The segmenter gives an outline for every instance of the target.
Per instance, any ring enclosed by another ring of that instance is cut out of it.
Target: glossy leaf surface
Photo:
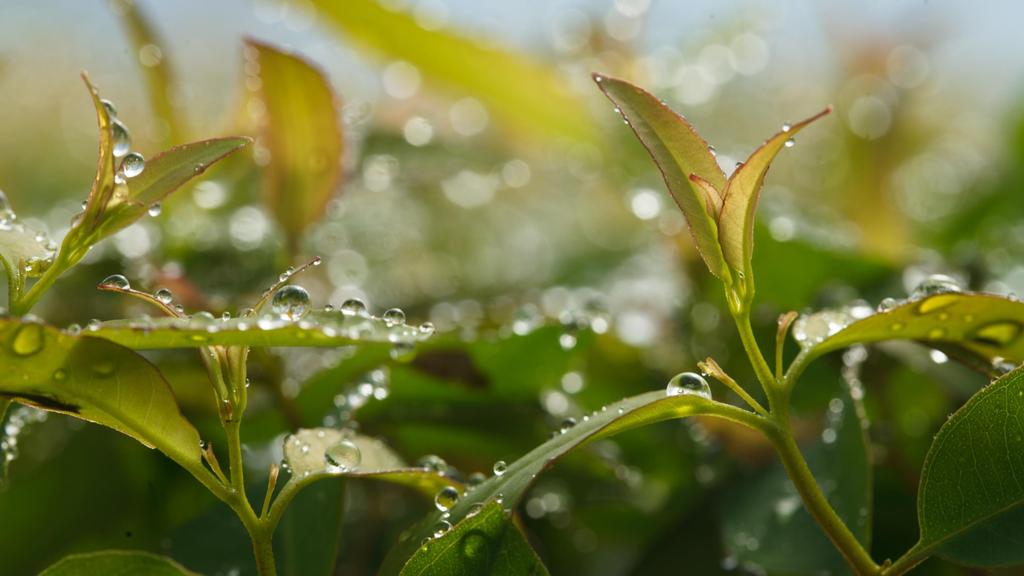
[[[150,576],[195,576],[194,572],[189,571],[171,559],[140,551],[104,551],[100,552],[72,555],[64,558],[40,573],[40,576],[132,576],[144,574]]]

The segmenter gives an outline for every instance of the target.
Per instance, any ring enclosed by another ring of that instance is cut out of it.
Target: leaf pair
[[[596,74],[593,80],[613,103],[656,163],[674,200],[683,212],[700,254],[710,271],[728,285],[733,283],[734,271],[748,299],[753,295],[752,263],[754,215],[765,176],[776,155],[801,129],[830,112],[831,107],[791,126],[787,125],[759,148],[727,178],[719,165],[712,149],[687,120],[649,93],[625,81]]]

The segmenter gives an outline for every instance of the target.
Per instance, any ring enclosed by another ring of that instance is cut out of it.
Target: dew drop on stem
[[[99,287],[107,289],[124,290],[130,289],[130,282],[126,277],[120,274],[114,274],[105,278],[99,285]]]
[[[702,375],[692,372],[684,372],[673,377],[669,382],[666,388],[666,396],[693,395],[702,397],[707,399],[711,399],[711,393],[709,384]]]

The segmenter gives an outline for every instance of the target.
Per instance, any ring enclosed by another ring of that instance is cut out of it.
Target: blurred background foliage
[[[141,287],[169,287],[188,310],[237,313],[284,269],[320,255],[325,263],[300,279],[320,306],[360,297],[376,312],[401,306],[411,322],[431,321],[439,334],[410,361],[398,363],[379,351],[270,349],[253,355],[253,399],[244,429],[250,478],[258,495],[283,434],[299,426],[350,426],[385,439],[411,462],[434,453],[466,475],[527,452],[568,417],[579,416],[618,398],[658,387],[709,354],[742,382],[753,382],[715,281],[705,272],[652,163],[589,80],[592,70],[629,78],[684,113],[712,143],[726,172],[783,123],[834,103],[836,112],[783,153],[768,177],[756,239],[757,323],[765,346],[779,313],[902,295],[929,273],[950,274],[972,289],[1024,293],[1024,125],[1019,98],[1024,58],[1014,29],[1021,8],[993,5],[977,10],[937,2],[818,5],[807,2],[672,2],[661,0],[478,2],[470,0],[123,1],[14,0],[0,6],[0,185],[25,224],[60,238],[85,197],[95,168],[95,120],[77,74],[86,69],[131,130],[134,149],[146,154],[187,140],[237,134],[257,137],[252,153],[233,158],[166,202],[160,214],[125,230],[95,250],[44,299],[35,312],[57,326],[141,314],[136,305],[92,289],[106,275],[121,271]],[[661,424],[590,445],[543,475],[521,509],[526,533],[554,574],[809,573],[846,570],[793,498],[766,444],[737,430],[701,420]],[[252,574],[249,546],[235,518],[174,464],[111,431],[20,408],[9,415],[4,433],[10,467],[0,497],[0,572],[28,575],[71,551],[137,547],[171,555],[191,569],[211,574]],[[856,376],[866,389],[875,491],[871,523],[875,559],[897,556],[916,540],[914,497],[920,467],[934,431],[985,380],[911,344],[874,348]],[[302,495],[277,535],[283,574],[371,574],[398,535],[430,504],[399,488],[354,481],[322,485]],[[842,357],[815,364],[797,390],[796,415],[808,451],[819,450],[830,401],[841,392]],[[149,354],[171,381],[188,414],[217,445],[215,409],[196,355],[184,351]],[[769,552],[795,543],[816,565],[778,564]],[[933,559],[919,573],[967,574]]]

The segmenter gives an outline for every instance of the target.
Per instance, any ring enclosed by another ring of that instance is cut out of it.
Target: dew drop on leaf
[[[927,277],[923,280],[915,287],[910,296],[910,300],[915,300],[936,294],[955,293],[963,291],[960,285],[954,278],[949,276],[940,274],[935,274]]]
[[[132,178],[141,174],[145,167],[145,160],[143,156],[136,152],[130,152],[124,156],[121,165],[121,171],[126,178]]]
[[[666,396],[691,395],[696,395],[704,398],[711,399],[711,394],[710,387],[705,378],[698,374],[693,372],[684,372],[673,377],[669,382],[666,388]]]
[[[494,475],[499,477],[503,475],[507,470],[507,465],[505,461],[499,460],[494,463],[493,467],[493,471]]]
[[[367,310],[366,304],[362,300],[355,298],[345,300],[341,305],[340,309],[342,313],[348,316],[364,315]]]
[[[22,325],[18,328],[11,343],[11,349],[14,354],[18,356],[25,357],[33,355],[43,349],[45,341],[44,331],[41,325],[32,323]]]
[[[343,439],[338,442],[328,447],[324,454],[324,458],[328,473],[341,473],[355,469],[361,463],[361,452],[358,446],[349,439]]]
[[[460,495],[457,489],[451,486],[446,486],[437,493],[434,500],[435,506],[442,513],[448,512],[454,507],[458,500]]]
[[[154,295],[156,299],[160,302],[164,304],[170,304],[173,299],[173,294],[169,289],[165,288],[160,288]]]
[[[111,119],[111,132],[113,143],[112,149],[114,157],[119,158],[126,156],[130,152],[131,138],[127,128],[123,123],[116,119]]]
[[[401,309],[397,308],[387,309],[382,315],[382,318],[387,326],[392,327],[404,324],[406,319],[405,314]]]
[[[103,288],[121,290],[126,290],[130,289],[130,282],[126,277],[120,274],[114,274],[107,277],[98,285]]]
[[[309,308],[310,298],[309,294],[303,287],[295,285],[289,285],[281,288],[275,293],[272,299],[271,304],[273,312],[282,318],[295,321],[305,315]]]
[[[153,203],[147,210],[147,214],[151,217],[156,217],[160,215],[162,211],[162,207],[160,203]]]

